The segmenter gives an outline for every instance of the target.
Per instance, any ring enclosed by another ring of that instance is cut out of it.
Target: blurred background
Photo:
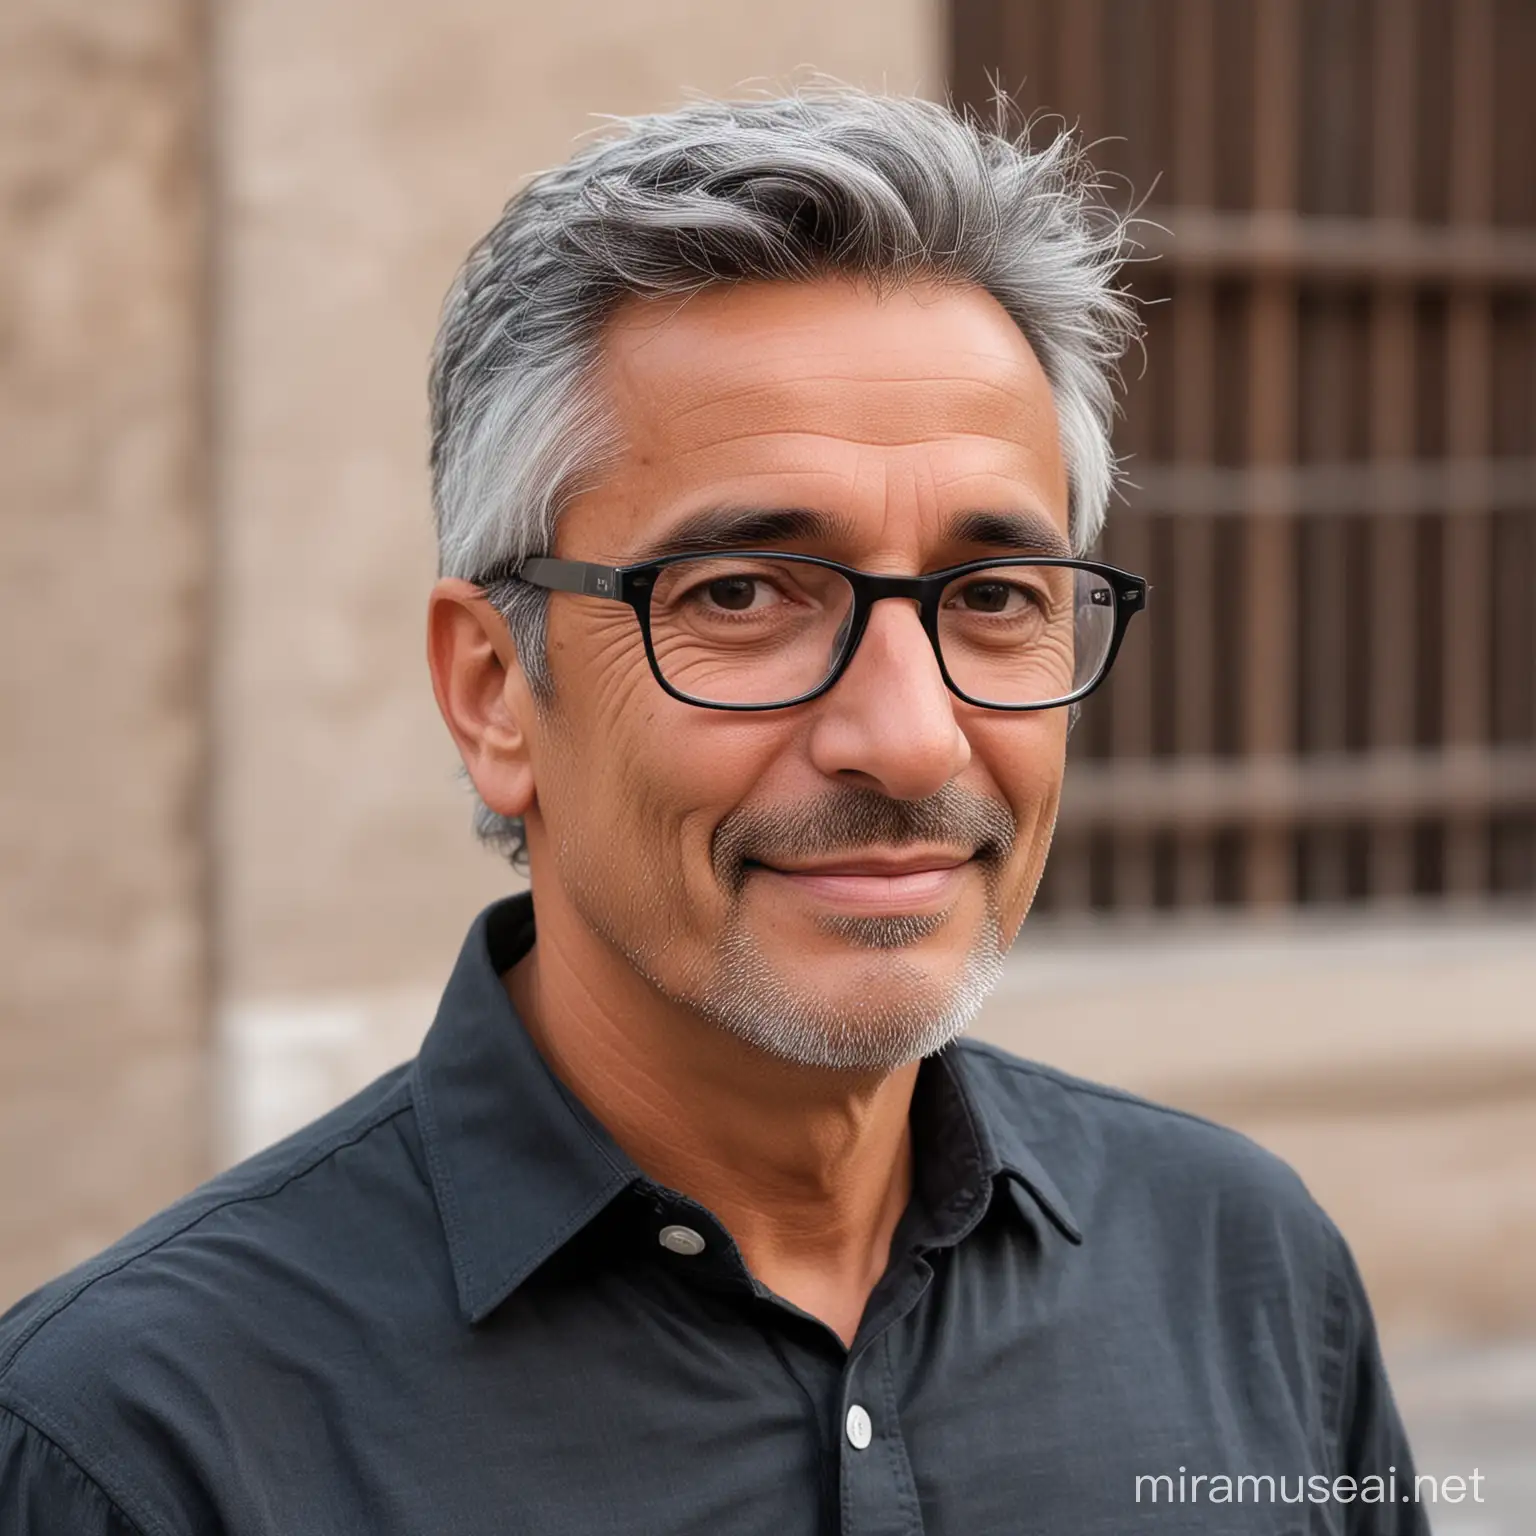
[[[560,160],[602,117],[772,86],[806,70],[985,108],[999,83],[1023,108],[1080,125],[1117,201],[1142,201],[1141,249],[1127,281],[1148,303],[1146,356],[1130,358],[1120,443],[1133,483],[1111,513],[1105,556],[1151,577],[1152,607],[1077,730],[1059,838],[1040,901],[978,1031],[1025,1053],[1231,1122],[1292,1160],[1353,1242],[1370,1286],[1425,1471],[1486,1474],[1487,1505],[1441,1511],[1437,1531],[1505,1533],[1536,1522],[1536,171],[1536,0],[593,0],[5,0],[0,41],[0,1306],[415,1050],[471,916],[517,879],[478,845],[423,665],[424,595],[435,571],[426,475],[425,366],[440,300],[462,256],[526,174]]]

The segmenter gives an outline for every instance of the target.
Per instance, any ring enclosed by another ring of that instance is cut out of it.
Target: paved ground
[[[1431,1514],[1434,1536],[1529,1536],[1536,1531],[1536,1344],[1536,1340],[1422,1351],[1405,1355],[1392,1362],[1395,1387],[1410,1431],[1419,1468],[1440,1478],[1481,1471],[1484,1502],[1440,1506]]]

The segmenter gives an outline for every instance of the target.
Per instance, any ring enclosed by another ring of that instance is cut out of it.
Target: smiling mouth
[[[949,851],[893,855],[854,855],[811,865],[780,866],[749,860],[748,871],[765,874],[820,905],[834,907],[845,912],[872,915],[914,913],[932,909],[952,899],[974,860],[974,854]]]

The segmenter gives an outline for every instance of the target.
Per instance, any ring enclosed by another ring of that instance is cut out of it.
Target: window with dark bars
[[[1142,256],[1126,277],[1146,303],[1147,355],[1126,360],[1126,415],[1116,436],[1133,484],[1112,508],[1104,556],[1151,578],[1151,610],[1077,729],[1056,846],[1039,903],[1055,911],[1494,896],[1536,891],[1536,88],[1536,4],[1531,0],[953,0],[951,85],[956,101],[989,116],[998,85],[1042,132],[1077,123],[1118,199],[1145,198]]]

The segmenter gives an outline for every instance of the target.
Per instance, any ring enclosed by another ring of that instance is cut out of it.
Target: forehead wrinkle
[[[1029,543],[1036,549],[1049,552],[1057,545],[1064,556],[1072,553],[1063,530],[1067,491],[1065,473],[1060,461],[1029,453],[1023,445],[982,434],[952,434],[1003,451],[1010,457],[1023,453],[1023,462],[971,464],[959,472],[941,473],[934,454],[904,451],[941,446],[949,438],[925,439],[913,444],[862,443],[840,437],[833,440],[853,451],[888,448],[901,449],[900,458],[881,458],[877,474],[888,486],[882,501],[889,512],[891,502],[890,477],[898,472],[910,482],[915,505],[927,516],[937,516],[943,502],[961,509],[945,514],[945,538],[966,538],[952,531],[953,525],[973,514],[1028,518],[1040,523]],[[778,485],[801,479],[818,488],[803,497],[749,493],[729,499],[741,505],[783,507],[790,505],[811,509],[819,516],[828,516],[827,490],[840,502],[860,500],[856,482],[868,463],[836,471],[829,466],[791,468],[773,462],[736,469],[746,479],[769,478]],[[950,497],[945,493],[974,479],[989,482],[985,490],[978,487],[972,494]],[[1023,543],[1014,530],[1003,538],[977,538],[972,542]],[[724,444],[690,450],[684,460],[724,449]],[[785,434],[761,433],[748,435],[756,442],[782,435],[788,447],[795,439]],[[850,515],[849,537],[856,537],[856,515]]]
[[[814,433],[797,434],[769,430],[743,433],[740,437],[691,446],[677,453],[668,467],[647,463],[645,472],[676,475],[680,470],[698,478],[701,492],[711,483],[801,482],[820,486],[847,486],[868,469],[866,455],[872,450],[901,454],[902,460],[883,463],[883,473],[905,464],[914,472],[920,463],[922,480],[936,500],[944,492],[973,480],[1021,487],[1045,504],[1066,494],[1065,472],[1058,455],[1031,449],[1030,445],[981,433],[962,432],[899,443],[880,443]],[[985,452],[964,464],[950,464],[942,450],[952,443],[978,446]],[[845,452],[815,462],[795,454],[799,444],[834,445]],[[1011,499],[1011,493],[980,492],[957,499],[982,506]],[[718,498],[763,505],[766,495],[754,489],[724,493]],[[731,460],[734,443],[752,443],[757,451],[745,462]],[[821,491],[796,502],[800,505],[821,505],[826,494]],[[766,498],[781,505],[785,499],[774,493]]]
[[[886,449],[905,451],[939,447],[952,442],[978,442],[1017,450],[1026,446],[1016,441],[997,437],[984,431],[955,431],[932,435],[893,437],[858,436],[838,431],[820,431],[808,428],[789,431],[772,427],[745,431],[679,451],[675,457],[678,462],[700,455],[727,449],[734,443],[757,443],[781,438],[788,445],[796,441],[836,443],[854,449]],[[779,473],[774,469],[764,469],[753,466],[742,466],[742,473]]]
[[[807,427],[784,427],[768,426],[737,432],[677,451],[676,458],[708,452],[735,442],[747,442],[771,438],[804,439],[842,443],[855,447],[910,449],[939,446],[952,441],[975,441],[1017,448],[1025,446],[1014,438],[1002,437],[984,430],[946,429],[911,437],[861,436],[838,430]]]
[[[830,438],[892,446],[911,446],[947,438],[983,438],[1023,445],[1045,436],[1054,450],[1059,428],[1049,394],[1039,397],[995,387],[979,387],[973,380],[915,381],[863,381],[845,386],[831,381],[786,381],[667,408],[664,419],[646,422],[648,439],[677,453],[701,442],[714,443],[776,433]]]
[[[956,386],[998,396],[1010,409],[1025,409],[1034,415],[1036,406],[1028,399],[1039,379],[1021,369],[1009,367],[997,371],[1014,375],[1009,383],[969,373],[939,372],[917,372],[895,377],[888,374],[838,373],[819,369],[795,378],[750,379],[738,388],[711,387],[708,374],[689,374],[680,393],[685,403],[669,406],[668,421],[685,421],[699,413],[759,397],[781,398],[793,406],[822,386],[853,386],[862,391],[897,391],[942,389]],[[688,403],[689,394],[698,398]]]

